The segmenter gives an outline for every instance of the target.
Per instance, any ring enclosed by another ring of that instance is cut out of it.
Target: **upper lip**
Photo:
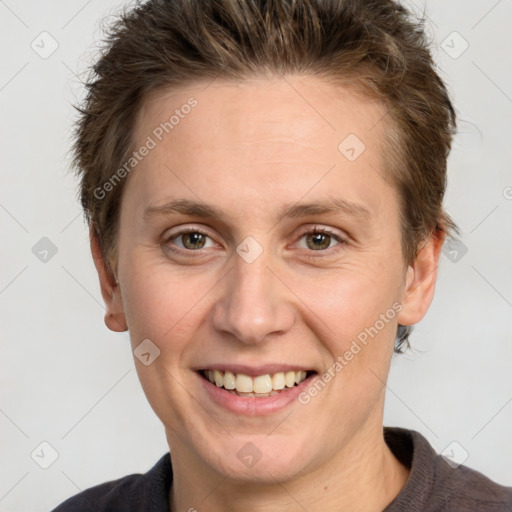
[[[279,364],[267,364],[256,366],[251,366],[239,364],[234,364],[215,363],[202,366],[196,368],[195,371],[211,370],[228,371],[237,374],[244,374],[253,377],[261,375],[292,371],[303,371],[310,372],[315,370],[310,367],[301,365]]]

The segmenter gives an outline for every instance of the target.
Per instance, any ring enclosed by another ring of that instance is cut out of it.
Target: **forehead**
[[[293,146],[300,143],[303,150],[310,146],[317,150],[332,149],[349,131],[371,145],[378,140],[387,110],[381,103],[357,91],[355,87],[336,85],[312,76],[284,76],[275,79],[257,78],[235,81],[217,79],[209,83],[197,83],[175,89],[157,90],[148,96],[140,109],[135,128],[135,140],[142,139],[161,125],[165,125],[163,136],[170,135],[176,140],[180,139],[180,131],[187,140],[187,149],[201,148],[205,145],[217,147],[217,143],[222,142],[232,151],[235,144],[243,146],[251,145],[258,140]],[[197,104],[192,108],[187,107],[192,101]],[[189,137],[191,130],[195,130],[193,138]]]
[[[190,199],[209,198],[224,200],[230,195],[240,200],[222,206],[240,212],[244,204],[261,204],[261,211],[295,202],[307,195],[307,199],[333,194],[337,189],[342,200],[379,203],[392,192],[384,179],[383,158],[384,154],[383,133],[386,121],[386,111],[383,105],[348,88],[331,84],[314,77],[292,77],[235,81],[216,80],[212,83],[197,83],[186,87],[157,91],[147,98],[139,113],[134,134],[134,147],[137,148],[150,138],[154,141],[154,147],[138,165],[131,179],[136,187],[141,205],[145,207],[163,202],[178,189]]]

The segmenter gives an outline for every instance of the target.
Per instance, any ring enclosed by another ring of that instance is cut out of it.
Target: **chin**
[[[276,481],[285,482],[294,479],[306,472],[313,457],[311,443],[304,439],[294,439],[287,436],[285,441],[282,436],[276,435],[272,438],[273,434],[245,435],[233,433],[233,438],[225,434],[225,440],[215,442],[216,449],[211,449],[212,444],[200,447],[199,455],[208,466],[224,477],[229,477],[230,481],[245,483],[275,484]]]

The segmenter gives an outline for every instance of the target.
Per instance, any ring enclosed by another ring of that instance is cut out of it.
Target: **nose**
[[[223,279],[221,296],[215,304],[213,310],[213,323],[216,330],[233,335],[239,341],[246,344],[252,344],[264,342],[272,334],[283,334],[292,328],[294,320],[294,309],[290,297],[292,293],[274,271],[269,268],[265,252],[255,261],[249,263],[235,253],[234,258],[234,267]]]

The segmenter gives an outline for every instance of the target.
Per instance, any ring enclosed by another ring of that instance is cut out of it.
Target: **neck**
[[[249,509],[253,511],[299,511],[318,512],[328,510],[359,512],[381,512],[399,493],[407,481],[409,470],[396,459],[384,441],[381,424],[371,432],[361,429],[342,450],[321,466],[296,478],[282,482],[275,481],[271,484],[241,482],[214,472],[191,454],[177,438],[173,437],[172,448],[173,483],[170,494],[171,511],[208,509],[213,512],[229,512]]]

